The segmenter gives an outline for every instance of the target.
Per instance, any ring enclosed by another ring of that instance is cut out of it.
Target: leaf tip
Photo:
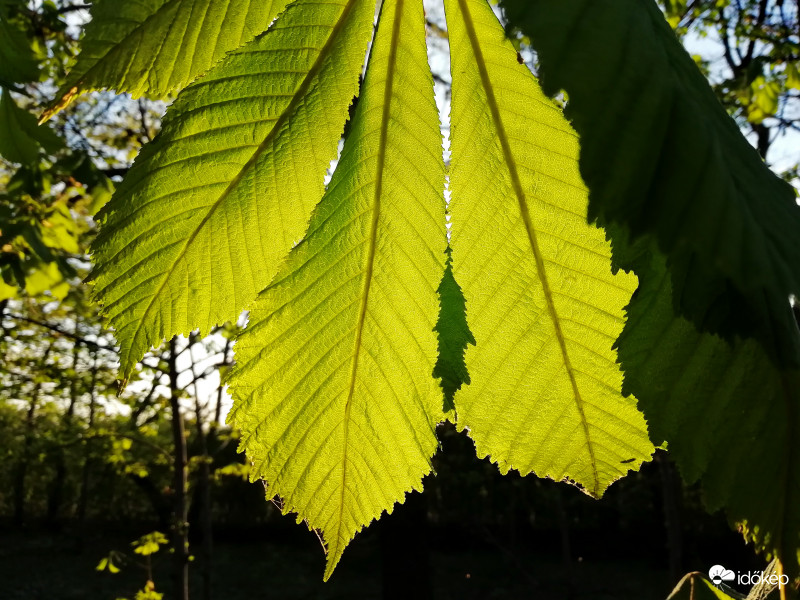
[[[48,107],[42,114],[38,120],[38,124],[41,125],[45,123],[57,113],[69,106],[72,102],[80,93],[78,86],[73,86],[58,99],[51,103]]]

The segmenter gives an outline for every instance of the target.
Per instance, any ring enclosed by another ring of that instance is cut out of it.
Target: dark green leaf
[[[671,285],[663,254],[642,244],[625,248],[621,235],[615,235],[614,250],[639,272],[640,286],[629,305],[627,324],[617,343],[625,377],[623,392],[635,395],[647,420],[652,441],[657,444],[667,439],[670,452],[687,484],[700,483],[708,510],[725,509],[730,521],[740,526],[745,538],[769,556],[778,556],[790,572],[797,572],[800,562],[800,493],[800,443],[800,373],[795,369],[778,370],[756,340],[741,340],[731,344],[713,334],[699,332],[691,322],[675,315],[670,301]]]
[[[7,90],[3,90],[0,100],[0,155],[12,162],[26,164],[30,164],[36,162],[39,156],[39,147],[43,148],[49,152],[54,152],[63,147],[63,143],[52,130],[45,126],[39,127],[36,118],[31,114],[17,106],[10,94]]]
[[[0,85],[8,86],[14,83],[22,83],[38,79],[38,63],[23,33],[8,21],[6,10],[0,7]]]
[[[689,54],[683,49],[653,0],[640,0],[503,0],[510,22],[530,36],[541,61],[543,84],[549,95],[565,89],[569,96],[567,113],[581,137],[580,171],[590,190],[589,219],[625,225],[635,237],[652,235],[669,260],[676,308],[701,328],[730,337],[742,334],[759,338],[776,364],[800,365],[800,343],[788,301],[790,294],[800,295],[800,246],[797,242],[800,214],[793,188],[772,173],[726,113]]]
[[[476,343],[467,321],[465,300],[461,289],[453,276],[451,250],[448,246],[445,271],[437,291],[440,302],[440,313],[434,330],[438,333],[438,358],[433,371],[433,376],[441,379],[441,385],[444,395],[444,412],[455,410],[453,401],[455,393],[464,384],[470,384],[470,379],[464,359],[464,353],[468,344]]]

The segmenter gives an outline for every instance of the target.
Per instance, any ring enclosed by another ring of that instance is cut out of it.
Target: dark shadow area
[[[425,479],[425,492],[414,494],[355,538],[329,583],[323,583],[324,553],[316,536],[264,498],[263,487],[235,476],[216,476],[211,494],[214,546],[210,561],[201,557],[202,532],[198,526],[191,527],[190,597],[201,598],[205,571],[211,569],[211,597],[227,600],[252,599],[522,599],[601,599],[664,600],[676,582],[675,576],[691,570],[706,571],[713,564],[735,565],[742,570],[764,567],[720,515],[706,515],[696,490],[684,488],[665,454],[612,486],[602,500],[594,500],[573,486],[514,473],[502,476],[490,461],[475,459],[472,441],[446,424],[439,429],[442,450],[433,461],[436,474]],[[46,498],[28,505],[28,522],[15,524],[10,513],[4,518],[0,532],[0,576],[4,582],[1,597],[10,600],[66,600],[132,598],[147,582],[142,556],[134,553],[130,542],[159,527],[158,505],[137,480],[97,471],[88,516],[83,528],[66,512],[55,531],[48,520]],[[165,546],[152,557],[155,589],[171,598],[171,556]],[[95,567],[113,550],[118,552],[119,573],[98,572]]]

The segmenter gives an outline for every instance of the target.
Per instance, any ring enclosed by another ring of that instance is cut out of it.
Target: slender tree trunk
[[[26,482],[35,431],[35,419],[37,406],[41,389],[41,382],[37,381],[32,391],[26,416],[22,453],[15,469],[14,488],[14,519],[16,524],[20,526],[24,524],[25,518]],[[47,361],[53,346],[52,341],[43,354],[40,366],[42,370],[46,368]]]
[[[54,460],[55,464],[55,472],[48,499],[46,522],[48,527],[52,530],[58,529],[60,514],[64,498],[64,491],[67,474],[67,468],[64,447],[59,444],[56,449]],[[62,423],[63,431],[69,436],[71,430],[78,393],[77,383],[80,348],[80,342],[75,340],[72,355],[72,369],[73,373],[69,385],[69,404]],[[77,321],[75,327],[75,336],[79,338],[79,331]]]
[[[35,414],[38,394],[38,383],[30,399],[25,422],[25,431],[22,452],[18,461],[15,472],[14,495],[14,521],[18,526],[22,526],[25,521],[26,513],[25,509],[26,483],[28,469],[34,432]]]
[[[78,530],[78,538],[77,540],[79,551],[82,551],[85,539],[86,517],[88,502],[91,471],[93,466],[92,464],[91,445],[91,435],[84,440],[83,453],[84,453],[80,487],[77,510]],[[96,403],[96,394],[97,372],[98,368],[97,361],[97,350],[92,350],[92,364],[91,371],[88,427],[87,429],[90,434],[93,430],[95,417]]]
[[[216,432],[216,430],[221,418],[223,391],[223,384],[221,380],[217,392],[217,396],[214,414],[214,419],[210,426],[209,432],[211,437],[213,438]],[[227,337],[223,353],[223,357],[222,366],[229,366],[229,357],[231,346],[231,341],[230,337]]]
[[[756,147],[763,160],[766,160],[767,154],[771,145],[772,141],[770,138],[770,129],[762,124],[750,124],[757,137]]]
[[[168,359],[169,370],[170,400],[173,441],[173,478],[174,497],[173,514],[172,539],[174,554],[173,558],[174,580],[175,588],[173,596],[178,600],[188,600],[189,596],[188,581],[188,534],[187,511],[187,470],[188,463],[186,441],[180,406],[180,390],[178,386],[178,372],[176,362],[177,355],[176,338],[170,339]]]
[[[213,527],[211,507],[210,480],[210,462],[204,435],[201,442],[202,454],[202,461],[200,466],[199,479],[201,509],[200,513],[202,537],[202,571],[203,589],[202,596],[203,600],[212,600],[212,574],[213,552]],[[198,430],[202,430],[202,424],[198,424]]]
[[[210,479],[210,458],[208,450],[208,443],[204,428],[204,417],[199,398],[197,383],[197,377],[192,345],[189,349],[191,361],[191,370],[193,378],[194,401],[196,428],[202,459],[200,464],[198,486],[198,495],[200,506],[200,518],[202,541],[202,600],[211,600],[212,594],[213,531],[211,508]],[[195,338],[190,338],[190,344],[194,344]]]
[[[663,509],[669,559],[669,569],[671,582],[677,581],[683,573],[682,562],[682,533],[680,521],[680,513],[677,490],[679,485],[674,468],[666,453],[660,451],[656,455],[662,486]]]

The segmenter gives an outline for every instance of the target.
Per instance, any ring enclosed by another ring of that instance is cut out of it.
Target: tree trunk
[[[63,445],[59,444],[56,448],[54,460],[55,464],[55,472],[48,497],[46,521],[48,528],[52,531],[58,530],[61,510],[64,498],[64,491],[67,475],[66,457]],[[80,348],[80,342],[75,340],[72,355],[72,369],[73,373],[69,385],[69,404],[62,424],[63,430],[69,438],[71,430],[78,393],[77,387],[78,367]],[[77,321],[75,327],[75,337],[79,338],[79,331]]]
[[[189,596],[188,581],[188,534],[186,493],[187,489],[187,467],[188,463],[186,441],[180,406],[180,390],[177,383],[178,373],[176,362],[177,355],[176,338],[170,339],[168,359],[169,372],[171,419],[173,442],[173,491],[174,495],[172,537],[172,542],[174,553],[173,559],[174,597],[179,600],[188,600]]]
[[[198,483],[199,518],[201,527],[202,547],[202,600],[211,600],[212,594],[213,531],[211,508],[210,479],[210,458],[208,450],[208,441],[204,429],[204,417],[200,402],[197,385],[197,375],[191,346],[189,352],[191,361],[193,381],[196,430],[202,459],[200,465]],[[190,344],[194,344],[195,338],[190,338]]]
[[[31,455],[31,451],[34,439],[36,410],[41,389],[41,382],[37,381],[32,391],[26,416],[22,451],[15,470],[14,485],[14,521],[19,526],[23,526],[25,519],[26,481]],[[52,341],[43,354],[40,367],[43,371],[45,367],[53,346]]]
[[[92,471],[91,440],[91,435],[84,440],[83,452],[84,456],[77,510],[78,530],[78,534],[77,543],[79,551],[83,550],[85,538],[86,512],[87,514],[91,469]],[[92,350],[92,361],[90,387],[89,412],[87,433],[91,433],[94,425],[96,405],[96,394],[97,372],[98,368],[97,361],[97,349]]]
[[[666,453],[659,451],[656,455],[662,486],[663,509],[669,559],[669,571],[671,581],[677,581],[683,573],[682,562],[682,532],[680,522],[680,512],[677,493],[679,484],[674,467]]]

